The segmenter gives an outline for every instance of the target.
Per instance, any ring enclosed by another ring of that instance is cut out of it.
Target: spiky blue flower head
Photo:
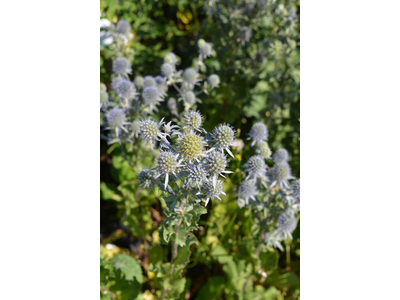
[[[261,141],[257,148],[256,152],[264,158],[267,159],[269,159],[272,153],[267,142],[265,141]]]
[[[293,195],[292,193],[293,197],[297,200],[300,200],[300,179],[296,179],[298,180],[294,180],[291,184]]]
[[[232,146],[235,138],[235,132],[233,128],[226,124],[222,125],[220,124],[218,127],[214,128],[213,132],[212,133],[212,137],[215,144],[214,145],[215,148],[221,151],[226,150],[231,157],[234,157],[230,150],[229,149],[230,146]]]
[[[156,106],[162,100],[158,89],[156,86],[150,86],[145,88],[144,89],[142,94],[144,101],[144,103],[147,105],[152,106]]]
[[[163,120],[162,119],[160,123],[154,122],[156,121],[149,119],[144,120],[140,121],[140,134],[142,138],[146,143],[151,143],[152,145],[155,141],[159,141],[162,138],[164,138],[164,136],[160,131],[159,127],[163,124]]]
[[[192,130],[201,131],[201,127],[203,123],[203,118],[199,111],[190,110],[184,117],[184,124],[185,124],[184,128],[187,128]]]
[[[240,38],[243,44],[249,42],[252,35],[252,32],[250,28],[246,26],[244,26],[240,28]]]
[[[150,188],[154,188],[157,182],[156,177],[156,176],[153,170],[147,169],[145,169],[141,171],[138,176],[138,180],[141,188],[144,189],[148,189],[150,193]]]
[[[212,51],[212,48],[210,44],[208,43],[204,43],[200,46],[199,47],[199,51],[201,55],[205,58],[211,55]]]
[[[272,184],[271,182],[271,187],[275,186],[277,183],[281,188],[285,187],[288,187],[288,181],[289,179],[293,179],[293,177],[291,174],[291,170],[289,164],[286,162],[282,162],[278,164],[275,164],[273,168],[271,168],[269,174],[271,178]]]
[[[190,133],[183,134],[180,138],[179,145],[179,151],[183,158],[188,159],[189,161],[193,159],[198,159],[203,153],[204,142],[202,138],[198,135],[192,132],[188,132]]]
[[[253,146],[262,142],[263,141],[268,139],[268,132],[267,128],[265,124],[261,122],[258,122],[253,125],[250,131],[248,140],[249,139],[251,139],[253,140],[251,146]]]
[[[177,108],[177,104],[175,98],[169,98],[168,102],[167,103],[168,108],[172,114],[178,114]]]
[[[117,94],[121,97],[125,99],[129,99],[133,98],[135,91],[133,84],[129,81],[124,79],[123,78],[117,86],[116,89]]]
[[[171,64],[176,65],[177,61],[178,61],[176,55],[174,53],[170,52],[171,53],[166,54],[164,58],[164,62],[166,63],[170,63]]]
[[[213,88],[217,87],[220,83],[220,79],[218,75],[214,74],[213,74],[208,77],[208,84]]]
[[[239,198],[244,199],[246,204],[247,206],[248,204],[250,199],[254,201],[256,200],[257,191],[257,187],[256,186],[255,181],[251,180],[244,180],[240,185],[238,189],[238,194]]]
[[[193,185],[191,184],[196,184],[199,189],[203,182],[207,181],[207,174],[204,168],[200,165],[189,165],[188,168],[189,172],[188,177],[188,186]]]
[[[188,83],[192,85],[196,84],[198,80],[198,75],[197,71],[193,68],[186,68],[183,74],[183,79]]]
[[[177,160],[177,155],[173,153],[170,151],[165,151],[160,153],[160,155],[157,161],[157,168],[159,172],[158,176],[165,175],[165,189],[168,185],[169,177],[170,172],[176,176],[176,173],[178,169],[181,165],[180,164]]]
[[[128,60],[124,57],[120,57],[116,59],[113,64],[113,72],[117,75],[126,75],[131,73],[131,66]]]
[[[205,161],[205,169],[210,176],[220,175],[224,177],[223,173],[233,173],[230,171],[225,171],[226,167],[227,167],[228,163],[226,156],[221,152],[217,151],[213,151],[209,153],[208,154]]]
[[[278,149],[273,155],[273,161],[277,164],[279,164],[283,162],[287,162],[289,157],[288,151],[287,150],[282,148],[283,149]]]
[[[185,103],[190,104],[194,104],[196,101],[196,96],[192,91],[188,91],[183,94],[183,99]]]
[[[206,43],[207,42],[203,39],[199,39],[197,45],[198,43],[198,47],[200,47]]]
[[[152,76],[146,76],[145,78],[144,76],[144,81],[143,83],[144,87],[156,86],[157,84],[155,80]]]
[[[223,181],[218,179],[219,180],[214,181],[214,182],[211,180],[206,181],[204,185],[203,184],[204,190],[205,195],[206,193],[206,201],[205,205],[206,207],[210,199],[217,199],[221,200],[220,196],[222,195],[226,195],[223,190]]]
[[[133,122],[132,122],[131,126],[132,136],[136,137],[137,138],[139,136],[140,132],[140,121],[135,121]]]
[[[246,177],[256,179],[261,177],[265,177],[267,167],[263,157],[262,157],[258,155],[253,155],[255,156],[250,157],[245,166],[245,172],[248,172],[248,176]]]
[[[106,104],[108,101],[108,97],[109,97],[107,92],[101,91],[100,94],[100,105],[102,106],[106,105]]]
[[[114,108],[107,112],[107,120],[111,127],[114,128],[122,128],[124,124],[125,120],[125,113],[123,109],[118,108]]]
[[[164,78],[160,76],[157,76],[153,79],[156,81],[156,85],[160,93],[160,95],[165,95],[168,88],[165,78]]]
[[[292,213],[288,212],[282,214],[278,217],[278,221],[277,224],[281,234],[283,234],[283,235],[285,239],[289,237],[291,239],[293,238],[291,234],[296,227],[297,225],[297,219]]]
[[[105,84],[104,83],[100,83],[100,92],[107,92],[107,88]]]
[[[139,88],[142,88],[144,84],[144,78],[141,76],[137,76],[136,78],[135,76],[134,82],[135,86]]]
[[[125,35],[127,35],[129,32],[130,28],[130,24],[125,20],[120,20],[117,24],[117,29],[118,33]]]
[[[116,91],[118,86],[124,79],[120,77],[114,77],[112,81],[112,88],[115,92]]]
[[[164,63],[161,67],[161,74],[166,77],[167,77],[171,75],[175,72],[175,65],[171,63]]]

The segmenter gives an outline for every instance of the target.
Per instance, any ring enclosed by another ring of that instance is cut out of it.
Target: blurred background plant
[[[267,125],[269,134],[268,143],[272,150],[286,148],[293,177],[300,178],[300,130],[299,1],[268,0],[240,1],[205,1],[167,0],[163,1],[101,0],[100,79],[109,101],[116,103],[112,85],[115,74],[114,63],[117,57],[125,57],[130,64],[131,72],[128,77],[132,81],[139,76],[158,76],[166,55],[171,52],[177,55],[180,69],[185,70],[198,64],[199,40],[203,39],[212,45],[212,54],[198,67],[204,84],[209,74],[217,74],[220,79],[219,86],[201,95],[201,103],[196,104],[204,119],[204,128],[209,132],[220,123],[229,123],[238,133],[229,168],[236,173],[227,176],[224,185],[225,196],[221,196],[222,202],[210,202],[207,207],[208,213],[201,216],[198,230],[194,232],[199,244],[191,246],[190,260],[179,288],[182,292],[176,299],[299,299],[300,244],[299,223],[292,234],[293,239],[283,239],[281,250],[265,243],[257,256],[255,235],[254,208],[248,206],[241,208],[237,200],[238,187],[245,179],[244,166],[255,153],[246,138],[253,124],[259,121]],[[158,189],[151,193],[139,188],[138,174],[144,169],[154,167],[154,161],[158,155],[158,149],[150,149],[140,143],[126,143],[123,147],[106,139],[101,139],[100,159],[101,163],[101,299],[159,299],[163,284],[160,268],[171,258],[170,248],[162,243],[158,230],[164,218],[165,205],[162,192]],[[158,110],[151,113],[156,120],[177,118],[168,105],[168,101],[159,103]],[[130,26],[129,33],[120,35],[124,28],[117,23],[125,19]],[[106,114],[103,109],[102,124],[104,134]],[[145,117],[138,112],[138,118]]]

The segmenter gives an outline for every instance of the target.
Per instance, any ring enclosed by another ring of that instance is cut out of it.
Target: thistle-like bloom
[[[258,144],[268,139],[268,132],[267,128],[265,124],[261,122],[258,122],[253,125],[250,131],[248,140],[252,139],[253,140],[251,146],[253,146],[256,144]]]
[[[143,189],[148,189],[149,195],[150,193],[150,188],[154,188],[157,183],[156,176],[153,170],[148,169],[144,169],[139,173],[138,178],[140,186]]]
[[[165,189],[168,185],[169,177],[170,172],[176,176],[176,173],[179,167],[181,167],[180,162],[177,161],[177,159],[178,155],[173,153],[169,151],[164,151],[166,152],[161,152],[161,153],[157,161],[158,163],[157,168],[159,172],[159,173],[156,177],[156,178],[162,175],[165,175],[165,183],[164,185]]]
[[[275,231],[273,232],[268,232],[264,234],[264,240],[266,244],[267,247],[271,247],[281,249],[279,250],[283,251],[283,248],[280,242],[282,239],[282,235],[279,231]]]
[[[142,76],[138,76],[134,79],[134,83],[136,87],[141,88],[143,87],[144,83],[144,78]]]
[[[125,113],[123,109],[118,108],[114,108],[107,112],[107,119],[108,123],[112,129],[115,129],[117,137],[118,137],[119,133],[119,130],[122,129],[127,132],[123,125],[125,124]]]
[[[244,180],[240,185],[238,189],[238,194],[239,198],[244,199],[246,204],[247,206],[248,204],[250,199],[256,202],[257,188],[254,181],[252,180]]]
[[[203,153],[203,149],[205,145],[205,142],[203,141],[202,137],[192,132],[191,132],[184,134],[180,137],[179,142],[179,151],[183,158],[187,159],[190,161],[194,159],[198,160],[200,157],[204,155]]]
[[[151,111],[159,104],[159,102],[163,101],[162,97],[160,95],[158,88],[155,86],[149,86],[144,89],[142,95],[144,102],[144,104],[149,106]]]
[[[212,48],[210,44],[206,43],[202,43],[200,47],[199,45],[199,51],[201,55],[205,58],[211,55],[212,51]]]
[[[121,97],[125,99],[130,99],[134,97],[135,95],[135,90],[133,85],[130,81],[123,79],[122,79],[117,86],[116,89],[117,94]]]
[[[172,114],[173,114],[177,115],[178,113],[176,100],[173,98],[169,98],[168,102],[167,103],[168,108]]]
[[[284,237],[285,239],[289,237],[291,239],[293,238],[291,234],[291,232],[293,232],[297,225],[297,218],[292,214],[288,212],[281,214],[278,218],[278,227],[280,231],[280,232]]]
[[[116,59],[113,64],[113,72],[117,75],[126,75],[131,73],[131,67],[129,61],[124,57],[120,57]]]
[[[269,159],[272,153],[267,142],[265,141],[261,141],[257,148],[256,152],[260,155],[265,159]]]
[[[140,126],[141,122],[139,121],[134,121],[133,123],[132,121],[131,128],[131,135],[135,137],[136,139],[139,136],[140,132]]]
[[[101,91],[100,94],[100,106],[102,107],[106,105],[108,101],[108,97],[109,97],[107,92]]]
[[[164,97],[168,88],[165,78],[164,78],[160,76],[157,76],[154,78],[156,82],[156,85],[159,91],[161,96]]]
[[[196,101],[196,96],[192,91],[188,91],[183,94],[183,99],[185,103],[190,104],[194,104]]]
[[[144,79],[143,86],[144,84],[144,87],[156,86],[157,84],[155,80],[152,76],[146,76]]]
[[[201,125],[202,127],[203,122],[203,118],[200,112],[196,111],[190,110],[184,117],[183,123],[185,124],[184,128],[186,129],[187,128],[191,130],[195,130],[201,132],[202,130]]]
[[[171,75],[175,72],[175,65],[171,63],[164,63],[161,67],[161,74],[166,77],[167,77]]]
[[[175,129],[175,128],[179,129],[179,126],[175,125],[172,125],[170,120],[170,122],[166,123],[164,123],[164,132],[168,134],[169,135],[177,134],[180,131],[176,130]]]
[[[184,71],[183,76],[184,81],[188,83],[192,86],[196,84],[199,80],[198,78],[198,74],[196,70],[192,68],[188,68]]]
[[[272,184],[271,182],[271,187],[274,187],[277,183],[281,188],[285,187],[289,187],[288,180],[295,178],[291,175],[291,170],[289,164],[286,162],[282,162],[278,164],[275,164],[273,168],[271,168],[269,173],[271,178]]]
[[[230,150],[229,149],[230,146],[233,146],[233,144],[235,137],[235,131],[229,125],[223,124],[225,125],[220,125],[213,130],[212,135],[212,139],[215,143],[213,147],[221,151],[226,150],[228,154],[232,157],[234,157]]]
[[[215,182],[208,180],[210,181],[206,181],[203,187],[204,187],[204,192],[206,195],[206,201],[205,205],[206,207],[210,199],[217,199],[221,200],[220,196],[222,195],[226,195],[223,190],[223,181],[221,180],[216,180]]]
[[[159,141],[166,138],[166,134],[162,133],[159,128],[162,124],[163,126],[163,119],[158,123],[157,123],[153,120],[149,119],[145,119],[147,120],[140,121],[140,134],[143,140],[147,143],[153,144],[157,141]]]
[[[292,195],[296,200],[300,200],[300,179],[296,179],[298,180],[293,181],[291,184],[293,194]]]
[[[201,165],[189,165],[188,168],[189,172],[188,176],[188,180],[187,185],[190,186],[193,184],[196,184],[199,189],[203,182],[207,181],[207,174],[204,168],[203,169]]]
[[[175,54],[171,52],[167,54],[166,54],[164,58],[164,62],[166,63],[170,63],[171,64],[176,65],[177,61],[177,58]]]
[[[252,179],[250,178],[256,179],[261,177],[265,177],[266,173],[267,166],[264,161],[263,157],[259,156],[260,155],[257,155],[250,157],[245,166],[245,172],[249,172],[247,178]]]
[[[104,83],[100,83],[100,92],[107,92],[107,88],[105,84]]]
[[[234,173],[231,171],[227,171],[225,170],[228,164],[228,161],[226,157],[222,152],[217,151],[213,151],[209,153],[208,152],[205,163],[205,169],[207,173],[214,177],[213,181],[214,180],[216,179],[217,175],[220,175],[225,178],[224,174]]]
[[[240,29],[240,37],[242,44],[244,44],[250,41],[251,35],[252,37],[252,32],[250,28],[246,26],[245,26],[241,28]]]
[[[218,75],[214,74],[213,74],[208,77],[208,84],[213,88],[218,87],[218,86],[220,83],[220,79]]]
[[[130,29],[130,25],[127,21],[123,20],[120,20],[117,25],[117,29],[118,33],[125,35],[127,35],[128,34]]]
[[[112,84],[112,88],[115,92],[116,91],[118,86],[124,79],[120,77],[115,77],[114,79],[113,77]]]
[[[289,155],[287,150],[282,148],[283,149],[278,149],[273,155],[273,159],[276,164],[281,164],[279,163],[287,162],[288,160]]]

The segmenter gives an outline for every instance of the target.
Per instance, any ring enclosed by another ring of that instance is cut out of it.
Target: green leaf
[[[114,268],[120,270],[121,272],[124,276],[126,280],[130,281],[134,279],[135,278],[139,283],[143,283],[142,269],[135,259],[129,256],[124,254],[121,254],[114,257],[113,258],[113,264]]]
[[[209,279],[208,279],[206,284],[201,288],[196,299],[201,300],[219,299],[222,297],[222,293],[225,287],[226,283],[226,281],[224,277],[213,277]]]
[[[262,268],[268,273],[270,273],[277,268],[279,257],[279,255],[277,251],[268,251],[266,252],[262,252],[259,257],[261,261]]]

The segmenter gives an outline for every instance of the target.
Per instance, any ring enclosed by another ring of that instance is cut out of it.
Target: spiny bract
[[[221,180],[216,180],[214,183],[211,179],[204,184],[204,191],[206,195],[206,201],[205,205],[207,206],[208,203],[210,198],[213,199],[217,199],[221,200],[220,197],[221,195],[225,195],[225,193],[223,191],[223,181]]]

